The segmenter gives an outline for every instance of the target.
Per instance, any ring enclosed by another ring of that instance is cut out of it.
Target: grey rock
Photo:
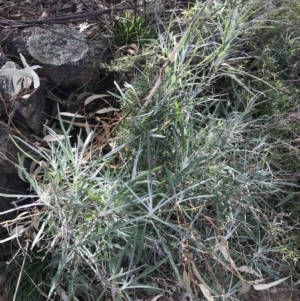
[[[21,180],[18,174],[18,154],[20,151],[11,138],[13,136],[17,136],[26,140],[31,138],[27,130],[25,132],[26,124],[40,132],[45,118],[42,113],[44,110],[45,100],[42,89],[37,90],[28,100],[10,98],[14,91],[11,78],[7,76],[0,76],[0,92],[1,96],[0,107],[0,187],[0,193],[3,194],[26,195],[29,184]],[[0,213],[15,208],[14,202],[18,199],[0,195]],[[6,66],[12,68],[17,68],[17,65],[7,60],[0,50],[0,67]],[[0,214],[0,222],[12,219],[17,215],[17,211],[4,214]],[[21,126],[18,126],[18,120],[17,116],[22,119]],[[22,144],[22,148],[26,151],[29,150]],[[12,121],[7,115],[13,115]],[[5,231],[5,228],[0,228],[0,232]],[[12,126],[13,122],[16,127]]]
[[[27,41],[28,50],[32,57],[38,61],[45,64],[45,63],[56,66],[65,64],[75,62],[81,59],[88,50],[88,46],[85,40],[85,36],[79,32],[67,26],[58,25],[54,25],[50,27],[52,28],[35,27],[25,30],[28,32],[29,30],[30,35]]]
[[[112,58],[110,53],[100,41],[96,41],[86,42],[85,35],[65,25],[51,25],[42,28],[38,27],[32,27],[21,30],[17,30],[9,36],[6,42],[6,47],[8,52],[18,57],[21,52],[28,62],[34,61],[36,64],[44,67],[38,70],[39,74],[62,86],[66,86],[76,84],[81,84],[84,82],[98,81],[99,75],[95,68],[95,64],[100,65],[99,62],[107,64],[111,62]]]
[[[30,139],[30,135],[20,128],[17,132],[4,123],[0,123],[0,172],[7,174],[18,174],[18,154],[20,151],[11,138],[12,136],[16,136],[23,137],[23,139]],[[22,147],[27,150],[23,144]]]
[[[7,76],[0,76],[0,93],[2,97],[2,98],[6,98],[11,96],[14,92],[14,90],[11,79]]]
[[[0,105],[0,119],[8,123],[13,124],[19,128],[25,129],[30,133],[38,135],[42,135],[43,129],[43,124],[45,124],[46,120],[50,118],[52,110],[52,104],[46,99],[45,94],[45,90],[41,85],[39,88],[31,93],[30,97],[26,99],[19,97],[16,99],[1,100]],[[3,89],[3,85],[1,89],[1,80],[0,82],[0,90]]]
[[[22,181],[18,175],[18,170],[17,165],[18,161],[17,156],[19,151],[17,147],[13,142],[11,138],[12,135],[16,135],[17,133],[6,125],[0,122],[0,194],[12,194],[16,195],[20,194],[23,195],[27,193],[28,183]],[[16,201],[18,199],[14,198],[7,197],[0,195],[0,212],[4,212],[15,207],[12,202]],[[16,211],[6,214],[0,214],[0,223],[8,219],[11,219],[16,216]],[[28,138],[28,134],[24,131],[21,130],[20,132],[23,137]],[[0,228],[0,232],[4,229]]]
[[[43,132],[43,124],[45,124],[46,120],[50,118],[52,110],[52,104],[46,99],[45,94],[45,90],[41,85],[37,90],[33,91],[29,98],[25,99],[19,98],[15,101],[13,105],[15,110],[15,114],[12,119],[15,120],[20,124],[24,126],[30,132],[35,134],[41,136]]]
[[[9,97],[14,94],[14,90],[11,78],[7,76],[0,76],[0,93],[3,99],[4,98]],[[16,64],[12,62],[7,60],[4,55],[3,52],[0,51],[0,67],[3,68],[16,68]]]
[[[3,52],[0,50],[0,66],[4,66],[7,61],[8,61]]]
[[[27,194],[28,183],[21,180],[18,174],[18,154],[22,155],[22,153],[12,139],[12,136],[17,136],[25,140],[30,140],[31,138],[28,132],[34,132],[37,134],[42,134],[43,123],[45,122],[46,116],[43,112],[47,110],[47,105],[42,87],[37,90],[36,89],[28,99],[19,98],[13,101],[11,100],[6,101],[2,100],[0,103],[0,117],[2,120],[0,123],[0,194],[6,194],[23,195]],[[17,199],[0,195],[0,213],[16,207],[12,202],[17,201]],[[0,222],[14,218],[17,214],[17,211],[13,211],[8,214],[0,214]],[[15,141],[24,151],[28,152],[30,150],[26,146],[16,139]],[[7,115],[9,115],[13,112],[11,121]],[[5,229],[0,228],[0,232]],[[28,165],[26,161],[24,166]],[[5,122],[10,124],[5,124]]]

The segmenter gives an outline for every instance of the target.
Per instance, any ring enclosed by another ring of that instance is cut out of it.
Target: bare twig
[[[58,24],[69,23],[75,21],[86,20],[87,18],[99,16],[107,14],[111,14],[114,12],[128,10],[132,9],[136,9],[136,7],[130,7],[126,8],[118,8],[102,10],[93,11],[85,13],[76,13],[64,16],[53,18],[44,19],[38,20],[28,20],[24,21],[20,20],[0,20],[0,26],[7,28],[32,27],[30,26],[32,26],[48,24]]]

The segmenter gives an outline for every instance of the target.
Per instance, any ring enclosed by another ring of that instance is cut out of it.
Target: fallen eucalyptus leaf
[[[24,226],[22,225],[18,225],[9,232],[10,235],[19,236],[23,234]]]
[[[96,99],[107,97],[110,95],[104,94],[99,94],[97,95],[93,95],[89,97],[85,100],[84,105],[85,106],[91,102]]]
[[[205,298],[209,301],[214,301],[212,296],[210,292],[205,286],[206,285],[200,284],[199,286]]]
[[[196,267],[194,262],[191,262],[193,271],[195,275],[201,283],[202,284],[206,287],[206,289],[210,291],[212,294],[216,294],[206,283],[202,277],[199,273]]]
[[[48,136],[47,134],[44,138],[43,136],[43,141],[51,142],[55,142],[56,141],[65,139],[65,136],[63,135],[58,135],[54,136],[50,134]]]
[[[262,278],[262,275],[254,270],[250,267],[246,266],[242,266],[236,269],[238,270],[238,271],[247,273],[257,276],[258,278]]]
[[[190,295],[193,296],[193,294],[192,290],[190,286],[190,278],[186,271],[184,269],[183,276],[183,280],[185,284],[187,290]]]
[[[160,297],[164,296],[161,294],[159,295],[154,297],[151,301],[157,301]]]
[[[75,117],[73,116],[80,118],[85,118],[85,116],[79,114],[67,112],[60,112],[60,115],[70,117]]]
[[[109,112],[118,111],[120,110],[116,108],[104,108],[102,109],[101,109],[94,113],[100,114],[104,114]]]
[[[270,283],[268,284],[263,284],[253,285],[253,288],[256,290],[264,290],[270,288],[279,284],[283,282],[289,278],[290,277],[288,277],[281,279]]]

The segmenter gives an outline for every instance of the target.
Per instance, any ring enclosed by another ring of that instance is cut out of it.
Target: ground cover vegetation
[[[246,300],[251,290],[260,291],[279,284],[289,289],[291,300],[297,300],[300,256],[299,223],[299,77],[300,46],[299,41],[300,6],[297,0],[229,1],[188,1],[178,9],[169,10],[156,1],[149,1],[143,10],[124,15],[115,23],[109,23],[108,36],[113,50],[127,49],[111,68],[128,75],[129,80],[117,88],[118,111],[112,109],[114,124],[108,127],[107,118],[99,121],[98,130],[82,129],[75,142],[68,138],[77,121],[76,115],[71,115],[71,124],[63,123],[66,114],[58,114],[61,133],[48,127],[47,147],[26,145],[33,151],[25,154],[37,163],[32,173],[23,168],[20,154],[21,176],[31,184],[31,194],[37,201],[36,209],[11,222],[10,227],[18,226],[9,258],[5,242],[1,246],[1,256],[6,259],[1,268],[6,271],[6,279],[1,288],[8,296],[8,300],[111,300]],[[21,146],[25,143],[15,138],[15,142]]]

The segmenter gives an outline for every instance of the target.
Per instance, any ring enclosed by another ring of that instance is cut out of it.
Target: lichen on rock
[[[53,25],[50,27],[39,27],[31,28],[32,33],[27,42],[28,49],[31,55],[37,60],[42,63],[56,65],[62,65],[66,63],[75,62],[81,59],[88,50],[88,46],[85,40],[85,36],[81,33],[67,26],[63,25]]]

